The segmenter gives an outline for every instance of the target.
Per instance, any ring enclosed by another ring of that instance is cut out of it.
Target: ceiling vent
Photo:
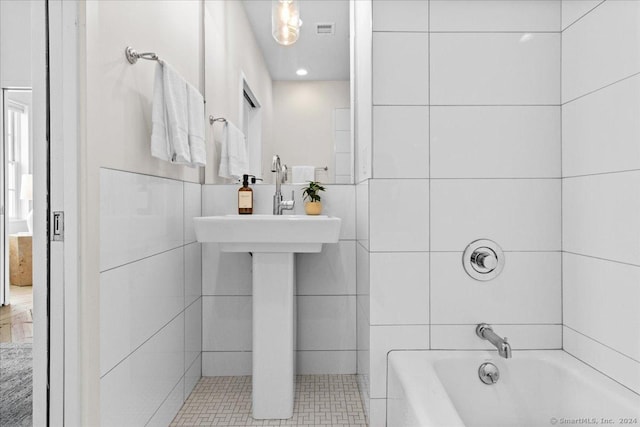
[[[316,23],[316,34],[319,35],[334,35],[335,33],[335,23]]]

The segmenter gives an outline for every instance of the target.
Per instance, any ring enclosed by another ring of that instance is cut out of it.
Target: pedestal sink
[[[342,219],[328,216],[287,215],[227,215],[194,218],[197,241],[204,243],[218,243],[222,252],[251,252],[253,265],[253,417],[257,419],[286,419],[292,417],[295,387],[295,328],[296,317],[294,300],[295,296],[295,272],[294,253],[320,252],[324,243],[337,243]]]

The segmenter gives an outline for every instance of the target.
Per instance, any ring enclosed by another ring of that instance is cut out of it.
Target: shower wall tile
[[[462,31],[491,31],[495,32],[508,31],[520,31],[524,32],[543,31],[560,31],[560,2],[556,0],[460,0],[453,1],[446,0],[430,0],[431,31],[438,32],[445,31],[449,32]]]
[[[296,255],[296,295],[356,295],[356,241],[345,240],[334,244],[324,244],[321,253],[302,253]]]
[[[373,178],[429,178],[429,108],[417,106],[375,106],[373,110]]]
[[[199,184],[184,182],[184,243],[191,243],[196,241],[194,225],[192,218],[201,216],[202,209],[201,196],[201,185]]]
[[[202,345],[203,351],[252,351],[252,297],[248,296],[202,296],[203,341]]]
[[[387,353],[392,350],[410,350],[429,349],[429,326],[415,325],[389,326],[374,326],[372,325],[370,329],[371,338],[370,345],[370,364],[371,368],[370,385],[370,398],[386,398],[387,360]]]
[[[618,0],[614,1],[606,1],[581,19],[578,25],[573,25],[564,31],[562,37],[562,68],[563,72],[562,97],[564,103],[634,74],[640,72],[640,50],[637,45],[640,38],[640,28],[638,21],[640,14],[640,2],[633,0]]]
[[[564,254],[564,324],[574,330],[635,360],[640,360],[640,315],[637,304],[629,303],[640,301],[640,267],[570,254]]]
[[[369,222],[370,210],[369,204],[370,196],[370,191],[369,180],[366,180],[356,185],[357,234],[356,236],[358,243],[368,250],[369,248],[369,230],[370,220]]]
[[[429,251],[429,181],[425,179],[376,179],[370,181],[370,251]]]
[[[429,253],[371,253],[370,274],[371,279],[370,309],[370,321],[372,325],[429,324]]]
[[[424,32],[429,30],[429,0],[377,0],[372,2],[373,24],[373,31],[401,31]]]
[[[476,324],[480,323],[525,324],[562,323],[561,293],[561,252],[505,252],[505,268],[499,276],[489,282],[481,282],[473,279],[461,268],[462,252],[431,253],[431,297],[434,302],[431,307],[431,324]]]
[[[373,32],[373,105],[428,105],[429,101],[429,35],[424,33],[381,33]]]
[[[183,249],[179,248],[102,273],[100,277],[100,345],[101,350],[100,371],[103,375],[128,356],[138,347],[184,310],[184,294]]]
[[[431,144],[430,148],[432,169],[431,178],[557,178],[561,176],[560,142],[561,134],[560,107],[522,107],[470,107],[431,107]]]
[[[570,25],[571,25],[593,10],[597,6],[601,4],[604,0],[561,0],[562,7],[562,30],[564,30]]]
[[[183,401],[185,401],[191,393],[202,376],[202,352],[201,352],[185,373],[184,382],[184,394]]]
[[[356,296],[297,296],[297,349],[301,351],[308,350],[356,350]]]
[[[430,38],[430,74],[431,104],[436,105],[558,105],[560,100],[560,35],[552,33],[475,33],[471,34],[457,33],[431,33]],[[374,68],[374,82],[376,77]]]
[[[432,251],[463,251],[470,242],[479,239],[490,239],[495,241],[506,251],[557,251],[561,249],[560,237],[561,231],[560,196],[561,184],[559,179],[506,180],[500,179],[472,180],[433,180],[431,184],[431,228],[432,234],[431,247]]]
[[[192,243],[184,246],[184,300],[184,308],[188,307],[202,295],[202,263],[201,244],[197,243]]]
[[[640,146],[637,142],[640,138],[640,74],[566,104],[562,108],[563,134],[563,176],[572,176],[640,169]]]
[[[515,350],[544,349],[561,349],[563,345],[562,340],[562,324],[516,325],[492,323],[494,330],[498,335],[508,337],[511,347]],[[494,346],[487,341],[479,338],[475,332],[477,324],[473,323],[465,325],[431,325],[431,350],[495,350]]]
[[[640,363],[616,351],[597,342],[590,338],[575,331],[568,327],[564,327],[563,334],[564,346],[564,350],[618,382],[624,385],[636,393],[640,393]]]
[[[174,180],[102,168],[100,172],[100,272],[161,252],[169,250],[183,245],[184,221],[183,202],[183,182]]]
[[[640,229],[640,171],[634,171],[563,179],[563,239],[565,251],[621,262],[640,265],[640,246],[638,240]]]

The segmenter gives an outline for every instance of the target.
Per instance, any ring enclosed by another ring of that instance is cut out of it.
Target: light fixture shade
[[[33,200],[33,179],[32,174],[23,174],[21,179],[20,196],[20,200]]]
[[[275,40],[280,44],[285,46],[293,44],[298,40],[300,27],[302,26],[302,22],[300,18],[298,0],[272,0],[272,34]]]

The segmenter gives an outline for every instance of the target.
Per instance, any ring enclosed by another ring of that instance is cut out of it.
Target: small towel
[[[243,133],[234,125],[227,121],[224,126],[221,144],[221,151],[219,173],[220,177],[231,179],[241,179],[243,174],[248,174],[249,167],[246,146],[246,139]]]
[[[188,141],[190,152],[191,167],[206,166],[205,131],[205,121],[204,98],[196,88],[187,83],[188,122]]]
[[[158,61],[155,74],[153,104],[152,121],[151,154],[155,157],[175,163],[190,164],[191,160],[188,138],[188,111],[186,81],[174,70],[164,62]]]
[[[292,184],[302,184],[306,183],[310,181],[315,181],[315,166],[292,166]]]

